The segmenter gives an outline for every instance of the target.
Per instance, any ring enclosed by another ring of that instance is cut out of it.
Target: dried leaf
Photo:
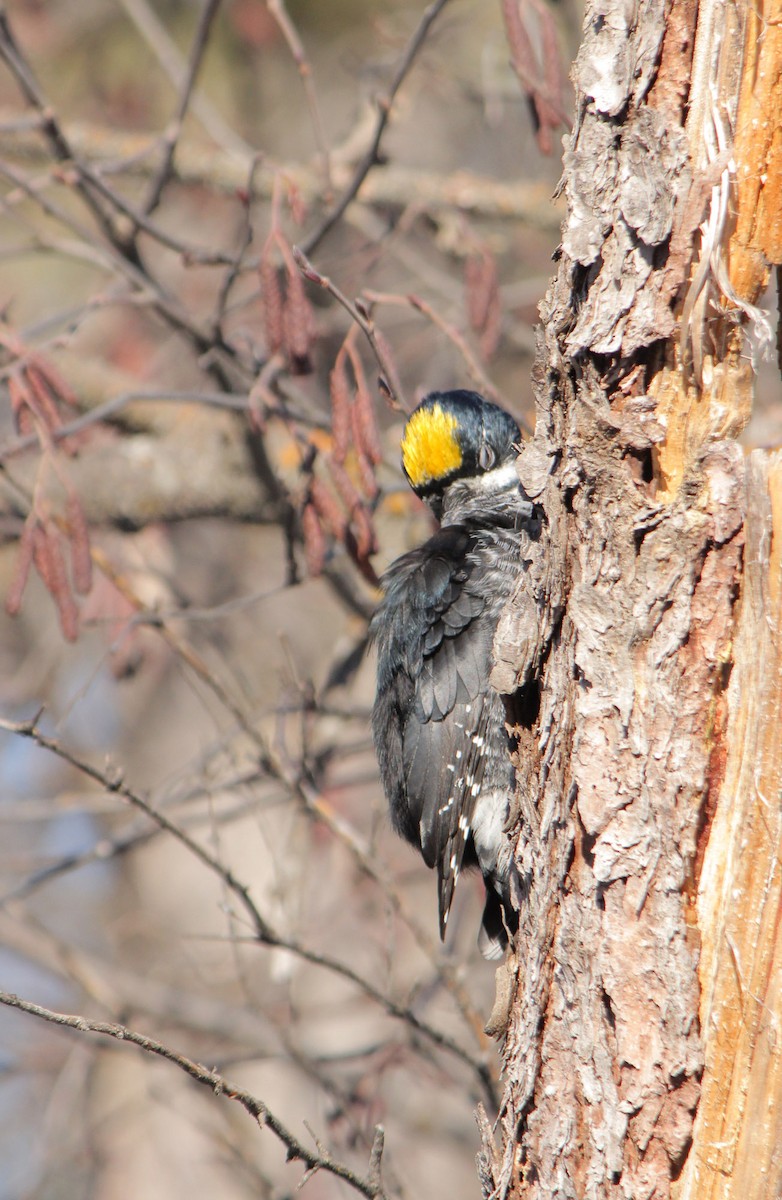
[[[296,226],[302,227],[307,217],[308,209],[300,189],[294,181],[286,178],[287,188],[287,203],[292,218]]]
[[[404,392],[391,348],[385,336],[379,328],[375,325],[374,332],[375,343],[385,365],[388,378],[384,383],[388,389],[390,385],[390,396],[397,401],[397,407],[399,407],[399,398],[404,397]]]
[[[358,453],[363,455],[372,463],[376,465],[382,461],[382,450],[376,420],[374,405],[360,358],[352,345],[349,351],[356,384],[355,400],[352,412],[354,441]]]
[[[8,388],[15,428],[20,435],[25,435],[33,431],[34,425],[32,414],[30,390],[26,380],[15,370],[8,378]]]
[[[542,153],[549,154],[553,151],[551,132],[565,121],[561,99],[562,87],[562,69],[554,18],[546,6],[538,0],[503,0],[503,12],[513,67],[530,102],[535,120],[537,140]],[[537,15],[540,28],[540,53],[536,54],[527,27],[530,9]]]
[[[496,352],[500,340],[502,327],[502,313],[500,293],[498,289],[491,299],[484,328],[480,338],[480,349],[482,357],[486,361],[490,360]]]
[[[528,93],[532,93],[539,75],[539,66],[528,34],[521,16],[519,0],[502,0],[502,10],[511,56],[511,61],[515,71]]]
[[[329,456],[326,461],[331,475],[339,495],[350,514],[356,509],[363,507],[363,502],[360,494],[342,465],[336,462],[334,458]]]
[[[19,541],[19,545],[14,572],[6,599],[5,606],[7,613],[11,616],[15,616],[20,612],[22,598],[28,579],[34,553],[34,536],[35,520],[28,519],[23,528]]]
[[[356,462],[360,484],[366,498],[373,502],[379,493],[379,488],[374,467],[361,448],[356,446],[355,450]]]
[[[287,278],[287,287],[283,310],[284,345],[290,357],[292,369],[297,373],[308,373],[311,369],[309,354],[314,335],[314,320],[312,307],[305,291],[303,278],[293,262],[286,260]]]
[[[352,397],[347,373],[344,346],[337,355],[334,367],[330,373],[331,421],[334,459],[343,464],[349,447],[351,433],[351,423]]]
[[[543,88],[535,101],[542,126],[548,130],[554,130],[564,123],[564,67],[555,18],[548,5],[540,0],[531,0],[531,4],[538,16],[540,24],[541,56],[543,71]]]
[[[375,552],[377,547],[373,524],[370,515],[362,504],[355,509],[352,515],[352,525],[355,533],[356,543],[356,551],[358,559],[362,561],[367,559],[369,555]]]
[[[34,401],[31,406],[42,421],[49,432],[55,432],[63,423],[54,397],[47,383],[46,377],[42,373],[33,363],[28,363],[24,370]]]
[[[34,535],[34,559],[35,565],[47,589],[51,594],[57,608],[62,632],[66,640],[75,641],[78,636],[78,612],[69,583],[64,559],[57,532],[52,527],[36,523]]]
[[[71,563],[74,586],[77,593],[85,595],[90,591],[92,584],[92,561],[89,534],[85,513],[78,495],[74,492],[69,492],[66,503],[66,515],[71,552]]]
[[[57,399],[71,408],[78,409],[79,403],[76,394],[54,365],[38,353],[33,352],[28,356],[29,369],[35,371],[41,376],[45,386]]]
[[[307,502],[304,506],[301,516],[302,530],[308,574],[312,577],[316,577],[321,574],[325,562],[326,544],[323,529],[315,505],[311,502]]]
[[[499,285],[497,265],[494,257],[487,249],[483,248],[481,250],[468,256],[465,263],[465,284],[468,318],[470,326],[476,333],[481,333],[485,328],[493,296],[497,293]]]
[[[314,476],[310,482],[310,499],[328,531],[340,542],[344,541],[346,526],[346,518],[335,496],[323,481]]]
[[[268,239],[262,251],[259,270],[264,329],[268,353],[272,354],[282,346],[284,333],[283,312],[283,300],[278,271],[271,257],[272,241]]]
[[[498,345],[501,331],[501,303],[497,262],[493,254],[485,247],[467,258],[465,266],[465,282],[468,317],[471,328],[478,334],[482,357],[486,360],[492,357]]]

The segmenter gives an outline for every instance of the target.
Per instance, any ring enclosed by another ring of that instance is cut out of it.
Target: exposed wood
[[[721,993],[706,962],[733,973],[725,1045],[708,1028],[707,1059],[700,1036],[699,929],[718,851],[710,845],[732,777],[738,682],[749,650],[735,636],[744,564],[758,561],[758,465],[747,489],[745,455],[734,440],[751,412],[754,378],[741,328],[767,339],[767,322],[732,286],[727,265],[735,185],[732,137],[740,111],[737,98],[753,58],[744,48],[756,25],[743,10],[711,0],[638,3],[631,22],[623,5],[610,2],[587,4],[584,41],[576,63],[577,123],[565,156],[566,218],[557,276],[542,309],[543,331],[537,365],[537,432],[520,456],[521,481],[546,514],[541,538],[530,544],[518,598],[498,633],[496,685],[523,694],[518,730],[518,894],[520,909],[516,989],[505,1045],[506,1090],[497,1147],[484,1124],[480,1172],[485,1196],[545,1200],[667,1200],[680,1176],[702,1161],[690,1151],[703,1071],[716,1114],[728,1090],[736,1106],[734,1142],[767,1133],[764,1180],[778,1177],[779,1110],[764,1115],[762,1071],[777,1072],[774,975],[779,904],[770,882],[779,883],[778,845],[756,845],[764,864],[741,909],[748,926],[768,921],[767,941],[743,960],[732,915],[705,961],[704,1020],[722,1029]],[[755,711],[755,736],[779,744],[779,674],[765,708]],[[760,1190],[747,1157],[740,1184],[749,1195],[778,1200],[780,1190]],[[719,1055],[753,1055],[758,1075],[746,1074],[739,1058],[734,1083]],[[765,778],[768,805],[778,806],[779,774]],[[711,1123],[703,1146],[718,1145],[725,1131]],[[733,886],[727,864],[721,877],[727,911]],[[754,823],[762,822],[753,775]],[[687,1197],[712,1196],[694,1184]]]
[[[746,7],[747,26],[734,143],[736,166],[735,228],[729,246],[731,282],[739,298],[752,304],[756,303],[768,281],[769,265],[782,263],[782,87],[782,0],[760,0]]]
[[[771,343],[771,331],[764,314],[754,308],[768,281],[770,263],[778,262],[782,241],[782,126],[777,116],[782,109],[782,30],[782,2],[770,0],[765,10],[699,0],[686,124],[693,188],[687,201],[679,206],[680,223],[672,236],[669,278],[678,291],[679,334],[668,347],[666,366],[651,383],[658,414],[669,434],[655,453],[660,482],[659,498],[672,500],[704,445],[713,438],[738,437],[751,413],[753,377],[740,327],[748,317],[756,351]],[[688,279],[677,278],[680,239],[694,256]],[[651,102],[659,104],[664,82],[658,75]],[[758,41],[761,25],[766,31]]]
[[[545,550],[531,556],[533,578],[539,579],[546,555],[561,565],[561,574],[549,567],[545,591],[555,617],[544,670],[540,712],[531,730],[521,728],[519,771],[522,819],[519,846],[521,921],[517,994],[505,1050],[508,1085],[502,1122],[504,1153],[495,1161],[494,1186],[517,1197],[666,1197],[687,1153],[702,1064],[698,1027],[698,939],[689,901],[699,825],[712,781],[732,628],[743,549],[743,460],[733,444],[713,446],[689,478],[686,499],[664,508],[650,504],[645,486],[634,475],[625,433],[610,426],[610,412],[595,377],[565,378],[555,414],[566,408],[570,418],[567,462],[553,472],[543,499],[550,525]],[[536,451],[546,426],[539,422]]]
[[[782,1042],[779,1025],[782,1006],[782,453],[757,452],[748,460],[745,568],[723,739],[725,747],[724,777],[711,823],[700,880],[697,909],[701,943],[701,1012],[706,1068],[692,1147],[675,1200],[777,1200],[782,1193]]]

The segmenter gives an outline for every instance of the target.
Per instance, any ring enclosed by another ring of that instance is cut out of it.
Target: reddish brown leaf
[[[31,399],[31,391],[25,379],[15,369],[8,379],[8,388],[14,422],[17,431],[21,436],[32,432],[34,424],[32,416]]]
[[[44,584],[54,600],[58,613],[61,629],[66,640],[75,641],[78,636],[78,612],[68,580],[65,562],[57,533],[53,528],[37,523],[35,527],[34,540],[34,562]]]
[[[259,269],[264,328],[268,354],[272,354],[281,347],[284,335],[283,316],[283,298],[277,269],[271,257],[272,242],[268,239],[262,252]]]
[[[373,465],[360,447],[356,445],[355,452],[360,484],[366,498],[371,501],[377,497],[379,489]],[[356,411],[354,406],[354,417]]]
[[[314,321],[312,307],[306,294],[303,279],[294,262],[286,260],[287,278],[287,287],[283,310],[283,335],[285,347],[290,357],[293,369],[299,373],[307,373],[310,369],[309,354],[314,334]]]
[[[307,567],[310,576],[315,577],[320,575],[324,566],[326,551],[326,543],[321,523],[315,505],[311,502],[307,502],[304,506],[301,517],[302,529]]]
[[[539,77],[539,66],[531,42],[520,13],[519,0],[503,0],[502,8],[507,37],[511,54],[511,61],[520,81],[528,92],[532,92]]]
[[[344,463],[350,441],[352,398],[346,367],[344,345],[337,355],[334,367],[330,374],[330,392],[332,412],[331,421],[334,457],[337,462]]]
[[[471,327],[478,335],[482,357],[489,360],[498,346],[501,330],[501,304],[498,269],[495,258],[487,248],[481,250],[469,256],[465,265],[465,279],[468,316]]]
[[[47,430],[52,433],[61,427],[62,421],[54,396],[47,383],[46,378],[35,364],[29,362],[25,369],[25,375],[34,399],[34,410],[43,422]]]
[[[88,527],[84,511],[76,492],[69,492],[66,503],[66,515],[71,552],[71,563],[74,586],[77,593],[84,595],[90,591],[92,584],[92,560]]]
[[[360,494],[342,465],[336,462],[333,457],[329,456],[326,461],[338,493],[351,516],[354,510],[363,507],[363,502]]]
[[[352,523],[356,539],[356,550],[359,560],[366,560],[368,556],[376,551],[377,547],[373,524],[370,516],[363,504],[354,510],[352,517]]]
[[[513,67],[532,106],[537,126],[536,133],[539,147],[544,154],[551,154],[553,147],[551,132],[565,121],[561,99],[562,83],[560,56],[553,17],[545,5],[536,0],[503,0],[503,11]],[[539,21],[541,46],[540,53],[536,54],[527,27],[530,9],[534,9]]]
[[[77,396],[65,379],[53,364],[41,355],[34,352],[29,355],[28,361],[30,370],[37,372],[52,395],[71,408],[78,409],[79,405]]]
[[[567,123],[564,111],[564,74],[563,57],[560,50],[556,22],[550,8],[541,0],[531,0],[531,5],[537,13],[540,22],[541,56],[543,71],[543,86],[536,100],[536,104],[541,124],[548,131]]]
[[[19,541],[19,546],[13,575],[5,603],[6,610],[10,616],[16,616],[20,610],[22,598],[28,579],[34,553],[34,535],[35,521],[28,518],[23,528]]]
[[[385,336],[376,325],[374,331],[375,342],[386,368],[386,372],[389,377],[385,382],[387,390],[390,385],[390,396],[397,399],[404,396],[404,393],[391,348]]]
[[[479,252],[469,255],[465,264],[465,284],[468,318],[471,329],[480,334],[485,330],[492,303],[498,292],[499,285],[497,265],[494,256],[484,247]]]
[[[310,499],[328,531],[340,542],[344,541],[346,525],[346,518],[335,496],[323,481],[314,476],[310,482]]]
[[[499,289],[492,296],[487,314],[484,328],[480,338],[480,348],[482,356],[487,361],[492,358],[497,349],[500,340],[502,324],[502,314],[501,301]]]
[[[298,186],[292,180],[287,179],[287,202],[290,213],[295,224],[299,227],[302,227],[307,217],[307,205]]]
[[[382,452],[376,420],[374,405],[360,358],[356,350],[351,345],[349,352],[356,383],[356,390],[352,416],[353,422],[354,443],[359,454],[363,454],[370,462],[376,465],[382,461]]]

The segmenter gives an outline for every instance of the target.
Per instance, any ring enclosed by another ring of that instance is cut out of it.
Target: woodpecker
[[[401,443],[403,470],[414,492],[428,504],[440,526],[428,541],[396,560],[383,577],[384,596],[372,620],[371,635],[377,647],[377,692],[372,715],[373,738],[394,829],[420,850],[428,866],[437,868],[440,932],[444,940],[456,882],[463,867],[479,865],[487,889],[479,946],[487,958],[500,958],[518,921],[508,895],[512,851],[504,831],[515,777],[502,697],[491,688],[492,646],[498,620],[520,570],[521,531],[533,508],[522,492],[514,463],[521,432],[512,416],[472,391],[431,392],[409,416]]]

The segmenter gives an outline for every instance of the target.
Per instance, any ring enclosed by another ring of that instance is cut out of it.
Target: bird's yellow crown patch
[[[413,413],[407,424],[401,445],[404,470],[413,488],[423,488],[426,484],[445,478],[462,466],[462,454],[456,434],[458,420],[451,414],[446,412],[438,403],[429,408],[420,408]]]

